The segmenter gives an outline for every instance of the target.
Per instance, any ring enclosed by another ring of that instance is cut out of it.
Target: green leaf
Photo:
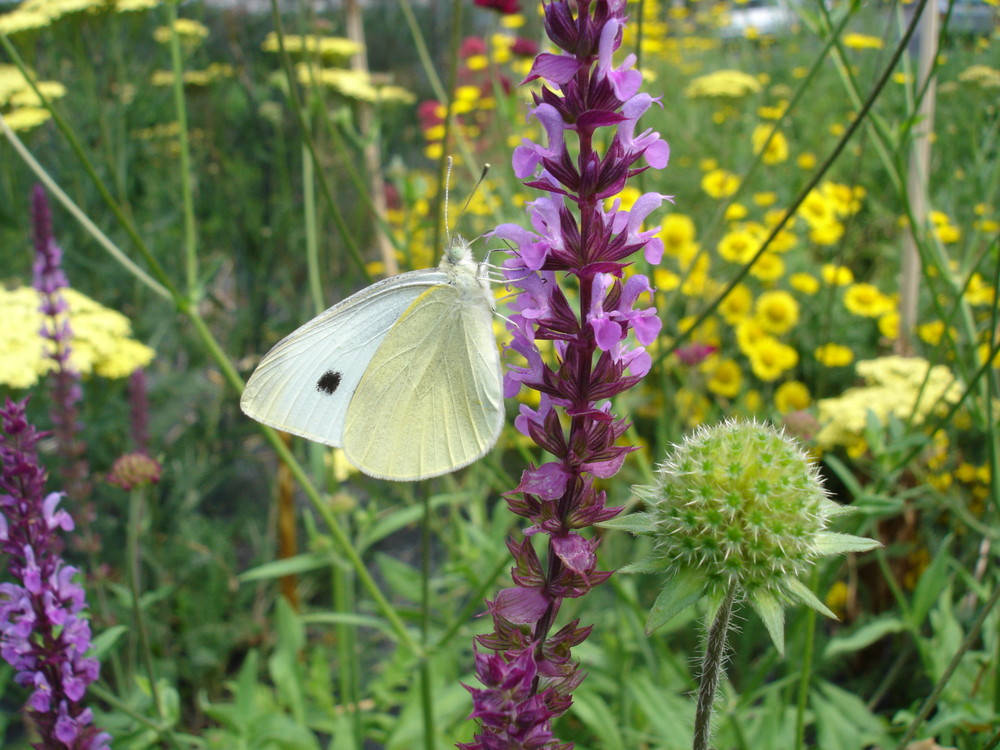
[[[786,589],[793,598],[832,619],[840,620],[822,601],[820,601],[812,590],[798,579],[793,577],[787,577],[782,582]]]
[[[614,518],[607,521],[600,522],[594,525],[601,528],[625,531],[636,535],[650,532],[656,527],[656,514],[645,512],[640,512]]]
[[[619,569],[617,572],[623,574],[652,573],[657,573],[662,572],[671,565],[671,562],[661,557],[650,556],[642,560],[628,564]]]
[[[112,650],[119,639],[129,629],[124,625],[115,625],[104,630],[92,640],[92,656],[100,661]]]
[[[760,617],[769,633],[774,644],[779,654],[784,655],[784,606],[774,595],[764,589],[752,594],[750,598],[750,603]]]
[[[238,576],[239,581],[246,582],[271,579],[308,572],[341,564],[340,558],[330,550],[323,552],[310,552],[271,562],[249,569]]]
[[[383,619],[367,615],[341,612],[317,612],[303,615],[300,620],[305,624],[334,625],[341,624],[359,628],[365,627],[377,630],[390,640],[395,641],[398,637],[393,629]]]
[[[598,746],[607,750],[625,750],[624,741],[618,729],[621,719],[610,710],[603,696],[586,688],[580,688],[573,696],[573,703],[570,711],[594,733]]]
[[[909,614],[911,628],[917,629],[921,627],[929,611],[944,589],[948,582],[947,570],[952,558],[947,552],[951,539],[950,535],[943,540],[939,550],[921,576],[914,591]]]
[[[842,554],[852,552],[863,552],[882,546],[878,540],[846,534],[831,532],[821,532],[816,535],[815,542],[816,551],[821,555]]]
[[[645,628],[646,636],[650,635],[681,611],[701,598],[706,592],[706,577],[704,573],[690,568],[678,573],[667,581],[653,605],[648,616]]]
[[[897,617],[884,617],[872,621],[860,627],[846,635],[834,637],[827,645],[823,653],[824,658],[829,659],[844,653],[852,653],[862,649],[874,643],[890,633],[896,633],[906,630],[906,624]]]

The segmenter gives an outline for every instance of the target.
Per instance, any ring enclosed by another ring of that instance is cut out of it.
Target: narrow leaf
[[[790,595],[802,603],[810,607],[828,617],[835,620],[840,620],[823,602],[819,600],[813,591],[801,581],[793,577],[787,577],[783,583]]]
[[[617,572],[623,574],[652,573],[656,573],[663,572],[671,563],[661,557],[651,557],[628,564],[617,570]]]
[[[625,531],[635,534],[649,533],[655,527],[656,523],[654,514],[641,512],[618,517],[605,521],[594,524],[601,528]]]
[[[769,633],[774,644],[779,654],[784,655],[784,606],[774,595],[766,591],[759,591],[750,596],[750,603],[760,617]]]
[[[661,591],[649,613],[645,628],[646,636],[650,635],[681,611],[701,598],[705,592],[705,586],[706,576],[701,572],[691,569],[686,569],[669,579]]]
[[[860,650],[874,643],[890,633],[897,633],[906,629],[905,623],[897,617],[886,617],[877,619],[862,626],[847,635],[835,637],[828,643],[823,653],[824,658],[829,659],[844,653],[852,653]]]
[[[831,532],[822,532],[816,535],[815,546],[819,555],[841,554],[851,552],[863,552],[883,546],[878,540],[846,534]]]

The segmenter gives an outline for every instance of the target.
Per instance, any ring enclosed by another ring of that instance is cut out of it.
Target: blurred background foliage
[[[441,255],[443,156],[453,155],[451,230],[477,237],[504,220],[527,224],[523,206],[535,196],[512,176],[509,153],[522,139],[543,137],[528,113],[533,85],[519,86],[544,38],[535,5],[509,15],[461,2],[333,4],[281,3],[280,12],[197,2],[28,0],[1,6],[0,113],[53,178],[111,240],[146,269],[128,223],[182,294],[163,300],[104,249],[63,208],[55,207],[55,227],[72,287],[131,320],[132,336],[157,352],[148,367],[150,435],[164,478],[143,497],[144,514],[130,514],[128,494],[99,481],[129,444],[127,382],[95,375],[85,380],[81,422],[96,485],[72,512],[88,514],[94,547],[70,549],[84,564],[104,673],[91,702],[120,747],[415,748],[423,736],[417,659],[383,618],[317,511],[294,489],[256,425],[244,417],[219,350],[246,376],[270,345],[323,308],[390,270],[432,266]],[[645,190],[673,194],[676,204],[656,217],[668,254],[652,276],[665,333],[654,348],[655,370],[615,407],[636,421],[629,438],[644,447],[606,487],[614,502],[633,507],[630,485],[645,481],[667,445],[696,425],[736,416],[770,420],[799,437],[820,460],[835,499],[861,508],[845,530],[882,539],[885,551],[823,564],[810,585],[842,621],[817,623],[809,612],[791,610],[785,661],[752,618],[736,637],[716,743],[719,748],[892,748],[956,655],[958,664],[917,737],[964,750],[987,747],[1000,720],[1000,614],[987,611],[980,635],[962,643],[998,584],[997,381],[998,189],[998,8],[990,3],[942,2],[934,88],[922,87],[917,43],[888,68],[915,3],[630,2],[632,20],[618,54],[637,53],[647,91],[661,100],[641,124],[663,133],[674,154],[668,170],[640,175],[619,199],[627,204]],[[351,472],[336,453],[297,441],[292,448],[405,626],[428,648],[439,747],[470,737],[471,636],[484,627],[475,617],[507,575],[505,537],[517,522],[500,500],[533,455],[511,426],[492,455],[467,471],[419,487],[376,482]],[[641,631],[657,582],[617,578],[560,615],[595,624],[594,635],[576,651],[589,675],[559,733],[582,748],[685,748],[693,714],[691,658],[698,645],[694,610],[651,640]],[[30,188],[37,178],[6,140],[0,143],[0,267],[6,291],[31,284]],[[141,534],[142,608],[152,645],[157,691],[138,657],[123,548],[129,523]],[[3,673],[0,724],[5,748],[28,746],[17,712],[25,697]],[[608,533],[600,552],[609,570],[641,556],[643,542]],[[927,179],[907,183],[922,125],[931,128]],[[16,66],[15,50],[64,122],[56,123]],[[920,257],[915,297],[899,284],[907,251]],[[47,427],[49,402],[42,384],[32,388],[31,414]],[[16,363],[3,362],[0,393],[20,398]],[[875,102],[832,164],[825,164],[871,97]],[[421,548],[421,493],[431,497],[430,539]],[[281,526],[283,499],[295,505],[297,532]],[[220,348],[215,352],[184,306],[192,305]],[[490,174],[459,215],[484,162]],[[176,93],[183,92],[187,128],[179,125]]]

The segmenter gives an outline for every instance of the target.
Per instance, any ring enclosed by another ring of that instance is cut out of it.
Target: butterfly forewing
[[[447,473],[477,460],[493,446],[502,428],[504,416],[499,358],[492,330],[492,313],[489,292],[477,286],[444,283],[425,290],[406,310],[382,341],[359,384],[348,410],[344,432],[344,447],[349,461],[364,472],[376,477],[400,480],[420,479]]]
[[[423,292],[444,283],[445,275],[437,269],[426,269],[396,276],[376,283],[328,309],[283,339],[267,354],[249,379],[241,399],[241,408],[249,416],[272,427],[328,445],[342,446],[346,411],[369,363],[398,319]]]

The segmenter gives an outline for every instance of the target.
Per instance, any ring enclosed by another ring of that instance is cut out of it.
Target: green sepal
[[[651,532],[655,529],[657,522],[655,514],[646,512],[640,512],[618,517],[605,521],[599,522],[593,525],[601,528],[626,531],[636,535]]]
[[[822,556],[826,555],[868,551],[883,546],[878,540],[833,532],[821,532],[816,535],[814,544],[817,554]]]
[[[667,581],[650,610],[645,627],[647,637],[684,609],[697,601],[707,592],[707,575],[690,567],[680,571]]]
[[[617,570],[618,573],[623,574],[661,573],[671,565],[671,562],[663,557],[650,556],[642,560],[630,563]]]
[[[753,592],[749,597],[750,603],[763,622],[779,654],[783,656],[785,644],[784,635],[784,604],[771,592],[763,589]]]
[[[859,512],[858,508],[852,505],[844,505],[827,498],[822,501],[821,506],[823,510],[823,515],[828,518],[850,515]]]
[[[787,577],[782,582],[784,587],[793,598],[822,614],[834,620],[840,620],[815,594],[811,589],[798,579],[793,577]]]

